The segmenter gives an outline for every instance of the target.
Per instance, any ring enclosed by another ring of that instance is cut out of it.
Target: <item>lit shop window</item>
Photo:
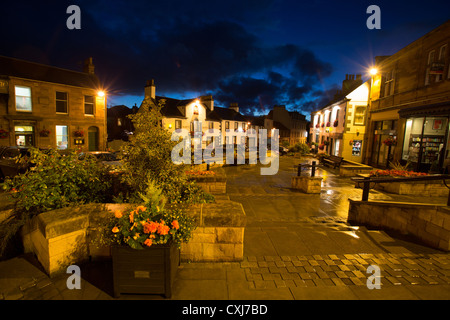
[[[58,126],[57,124],[56,128],[55,133],[56,131],[56,145],[59,150],[64,150],[68,148],[68,127],[66,126]]]

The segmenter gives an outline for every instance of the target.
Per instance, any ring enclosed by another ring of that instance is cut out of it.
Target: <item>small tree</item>
[[[163,192],[170,202],[201,202],[211,198],[204,194],[202,190],[193,182],[188,181],[183,169],[183,166],[174,164],[171,158],[171,151],[177,142],[171,141],[171,135],[169,131],[162,126],[163,117],[161,111],[165,104],[165,100],[160,100],[157,106],[149,99],[145,99],[138,113],[129,116],[132,121],[135,128],[135,133],[128,144],[123,148],[123,154],[122,159],[124,163],[124,167],[123,181],[127,183],[131,188],[134,195],[130,197],[130,201],[140,201],[136,194],[145,192],[149,186],[149,181],[154,181]]]

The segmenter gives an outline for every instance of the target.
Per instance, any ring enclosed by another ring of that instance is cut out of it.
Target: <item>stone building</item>
[[[342,84],[342,90],[338,91],[330,102],[321,109],[316,111],[311,114],[311,124],[310,133],[312,142],[318,143],[321,149],[328,154],[343,157],[347,160],[362,163],[365,149],[366,119],[369,89],[370,85],[369,81],[363,83],[360,75],[352,75],[347,74],[345,79]]]
[[[161,111],[163,117],[162,126],[172,132],[177,129],[184,129],[189,131],[193,137],[195,131],[205,132],[210,129],[216,129],[221,131],[221,144],[227,143],[225,134],[227,130],[242,132],[246,131],[248,126],[247,121],[239,111],[238,103],[231,104],[228,108],[218,107],[214,105],[214,101],[211,95],[202,96],[190,99],[177,99],[166,97],[156,95],[156,88],[154,80],[147,82],[145,89],[145,99],[149,100],[151,105],[155,105],[164,100],[164,105]],[[206,141],[203,141],[202,146],[206,147]],[[232,141],[228,141],[235,143],[236,137]]]
[[[277,105],[269,112],[268,117],[273,120],[273,124],[274,128],[278,129],[280,136],[280,143],[284,142],[289,144],[290,146],[294,145],[298,143],[306,143],[307,137],[307,126],[308,122],[303,114],[296,111],[288,111],[284,105]]]
[[[78,148],[85,151],[92,150],[104,150],[106,146],[106,97],[99,80],[95,74],[92,58],[86,59],[83,72],[79,72],[12,58],[0,56],[0,146],[33,146],[41,148],[73,149]]]
[[[371,78],[372,86],[370,94],[370,108],[368,132],[368,146],[365,162],[371,165],[379,167],[386,167],[391,162],[411,163],[411,169],[423,171],[445,172],[450,164],[449,142],[450,90],[450,70],[449,66],[450,56],[450,21],[447,22],[418,39],[391,56],[375,57],[375,69],[379,71]]]

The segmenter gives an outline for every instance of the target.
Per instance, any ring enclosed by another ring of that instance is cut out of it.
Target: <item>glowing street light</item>
[[[105,96],[105,92],[101,90],[100,89],[97,93],[98,96],[100,97],[104,97]]]
[[[369,71],[372,76],[376,75],[378,73],[378,69],[374,67],[369,70],[371,71]]]

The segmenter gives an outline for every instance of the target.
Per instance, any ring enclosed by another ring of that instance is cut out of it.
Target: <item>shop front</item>
[[[398,120],[384,120],[380,121],[374,121],[373,126],[374,131],[372,137],[372,150],[369,164],[372,166],[382,168],[388,168],[390,163],[393,161],[395,152],[397,147],[397,132]]]
[[[450,164],[449,131],[450,103],[446,105],[425,106],[407,109],[399,111],[400,116],[406,119],[405,132],[402,153],[402,160],[406,163],[410,163],[412,169],[422,172],[439,173],[449,172]]]

